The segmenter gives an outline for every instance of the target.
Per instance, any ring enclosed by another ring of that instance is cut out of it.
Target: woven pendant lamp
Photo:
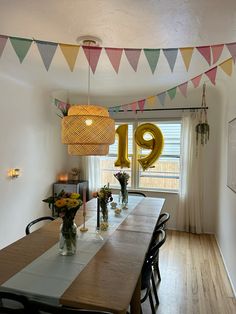
[[[68,112],[68,116],[65,116],[62,120],[62,143],[68,144],[68,153],[71,155],[87,156],[92,155],[107,155],[109,150],[109,145],[114,143],[115,139],[115,121],[109,117],[109,114],[107,109],[101,106],[90,105],[90,51],[89,54],[89,61],[88,84],[88,105],[75,105],[71,106]],[[87,46],[97,46],[101,43],[100,39],[93,37],[86,38],[82,37],[77,40],[80,43]]]

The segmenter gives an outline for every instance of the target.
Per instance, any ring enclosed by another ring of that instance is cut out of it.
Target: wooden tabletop
[[[138,198],[137,204],[133,210],[101,248],[63,294],[59,300],[62,305],[78,308],[82,308],[106,310],[119,314],[123,314],[131,303],[131,313],[139,314],[140,286],[140,274],[145,256],[159,215],[164,203],[164,199],[133,196],[129,196],[129,198]],[[61,223],[59,218],[25,237],[8,246],[0,251],[0,285],[16,274],[42,254],[58,242],[59,227]],[[93,199],[87,203],[87,212],[86,219],[88,219],[96,214],[96,200]],[[81,225],[83,221],[82,211],[79,211],[76,217],[76,224]]]

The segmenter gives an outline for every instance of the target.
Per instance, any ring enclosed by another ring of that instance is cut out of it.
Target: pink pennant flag
[[[179,85],[178,86],[180,90],[183,95],[183,96],[187,97],[187,91],[188,81],[184,83]]]
[[[195,88],[198,87],[202,77],[202,74],[200,75],[196,77],[195,77],[191,80]]]
[[[138,103],[139,108],[142,113],[144,110],[145,103],[145,99],[141,99],[143,100],[139,100]]]
[[[210,46],[202,46],[200,47],[196,47],[197,49],[205,59],[208,63],[210,66],[211,64],[211,51]]]
[[[219,59],[222,53],[224,46],[224,44],[218,44],[220,45],[215,45],[211,46],[211,48],[213,59],[213,64],[215,64]]]
[[[205,72],[205,73],[212,83],[214,86],[215,84],[215,82],[217,70],[217,66],[213,68]]]
[[[137,102],[135,102],[131,104],[132,111],[136,113],[137,113]]]
[[[141,50],[142,49],[131,49],[125,48],[124,50],[128,61],[136,73],[137,69],[137,68],[140,56]]]
[[[234,60],[234,64],[236,60],[236,43],[232,43],[230,44],[226,44],[227,47],[230,53]]]
[[[105,50],[110,61],[113,67],[117,74],[118,74],[121,58],[123,50],[122,48],[105,48]]]
[[[130,105],[126,104],[121,106],[124,112],[127,112],[129,108],[129,106]]]
[[[94,74],[96,70],[96,69],[100,56],[102,48],[101,47],[97,47],[83,46],[83,49],[89,64],[93,72]]]
[[[5,47],[8,37],[3,35],[0,35],[0,58],[1,56],[3,51]]]

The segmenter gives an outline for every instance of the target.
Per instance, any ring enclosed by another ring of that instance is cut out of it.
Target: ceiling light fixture
[[[88,96],[87,105],[72,105],[68,111],[68,116],[65,116],[62,120],[62,141],[64,144],[68,144],[68,153],[71,155],[87,156],[92,155],[107,155],[109,150],[109,145],[114,143],[115,139],[115,121],[109,117],[109,114],[107,108],[95,105],[90,105],[90,49],[89,51],[88,89]],[[77,41],[85,46],[98,46],[101,41],[95,37],[88,36],[78,38]]]

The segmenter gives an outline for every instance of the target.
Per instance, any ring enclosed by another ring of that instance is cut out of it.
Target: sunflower
[[[66,202],[65,199],[59,199],[55,202],[55,206],[59,208],[61,208],[65,206],[66,206]]]

